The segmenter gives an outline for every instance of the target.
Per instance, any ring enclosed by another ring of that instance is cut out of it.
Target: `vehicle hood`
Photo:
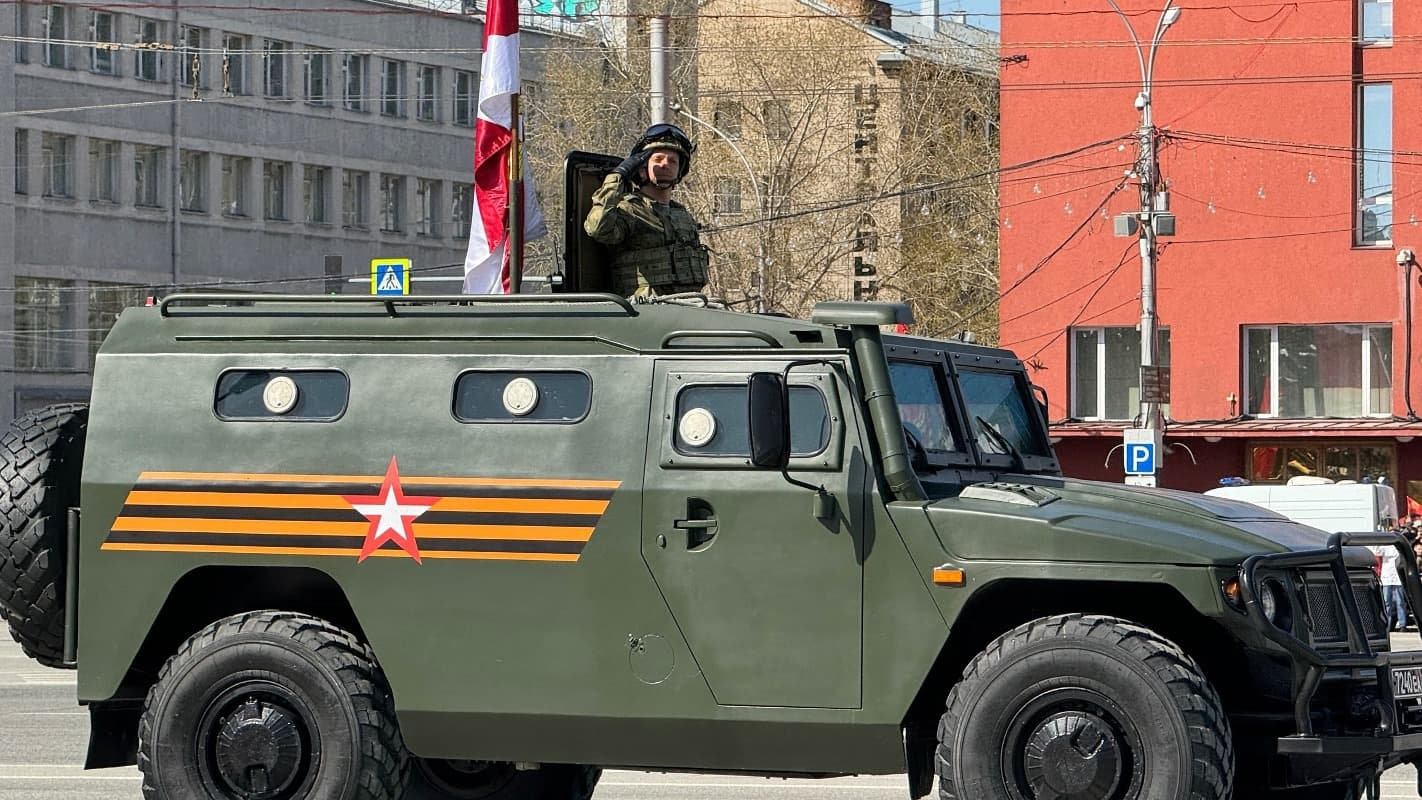
[[[929,503],[924,510],[947,551],[967,559],[1033,559],[1093,562],[1234,565],[1251,555],[1325,548],[1329,534],[1253,504],[1182,491],[1141,487],[1047,476],[1005,475],[996,482],[964,487],[959,494]],[[1349,564],[1372,564],[1372,556],[1365,548],[1348,548]]]

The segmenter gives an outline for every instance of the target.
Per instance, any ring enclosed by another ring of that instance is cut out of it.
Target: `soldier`
[[[593,204],[584,223],[585,232],[593,239],[612,248],[612,286],[617,293],[628,296],[652,297],[685,292],[702,292],[707,279],[708,254],[699,239],[697,223],[684,206],[670,199],[673,190],[689,171],[694,145],[680,128],[669,123],[650,126],[628,155],[608,176],[593,197]]]

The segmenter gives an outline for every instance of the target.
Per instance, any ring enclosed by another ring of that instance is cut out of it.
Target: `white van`
[[[1250,502],[1302,523],[1330,532],[1367,532],[1392,529],[1395,525],[1397,504],[1394,489],[1382,484],[1346,482],[1335,483],[1324,479],[1295,477],[1286,485],[1257,485],[1222,487],[1206,491],[1206,495]]]

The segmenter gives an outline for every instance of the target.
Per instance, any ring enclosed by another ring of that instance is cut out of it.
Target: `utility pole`
[[[654,16],[649,19],[650,79],[650,120],[653,125],[668,122],[669,72],[667,66],[667,44],[668,16]]]
[[[1158,400],[1161,388],[1169,386],[1157,363],[1158,319],[1156,308],[1156,239],[1158,235],[1171,236],[1175,234],[1175,219],[1168,210],[1168,195],[1162,190],[1158,170],[1159,134],[1153,123],[1152,82],[1156,53],[1164,32],[1180,18],[1181,8],[1173,5],[1174,0],[1166,0],[1156,24],[1148,52],[1144,52],[1130,21],[1114,0],[1106,1],[1121,18],[1135,47],[1141,72],[1141,89],[1135,100],[1135,108],[1142,114],[1138,137],[1138,156],[1135,170],[1139,185],[1140,211],[1133,215],[1122,215],[1114,221],[1117,236],[1137,236],[1139,240],[1141,268],[1140,371],[1140,409],[1136,430],[1127,430],[1125,434],[1127,481],[1139,485],[1154,486],[1162,448],[1163,424]]]

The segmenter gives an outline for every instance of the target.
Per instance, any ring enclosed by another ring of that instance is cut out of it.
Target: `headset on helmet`
[[[692,158],[696,148],[694,144],[684,132],[676,125],[664,123],[650,126],[633,146],[631,153],[635,155],[646,150],[663,149],[672,149],[681,154],[678,181],[684,178],[689,171]]]

